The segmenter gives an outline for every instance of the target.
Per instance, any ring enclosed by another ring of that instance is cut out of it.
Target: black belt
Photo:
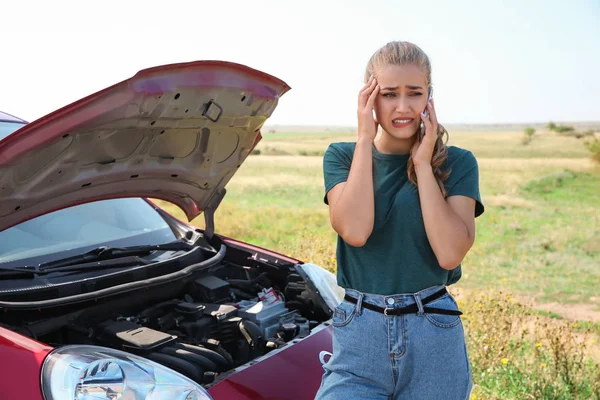
[[[436,308],[432,307],[426,307],[425,305],[443,296],[448,293],[445,287],[439,291],[423,299],[422,298],[423,310],[425,313],[451,315],[462,315],[462,311]],[[362,301],[362,307],[388,315],[397,315],[417,313],[418,311],[418,306],[416,303],[405,307],[395,308],[380,307]],[[346,294],[343,299],[355,304],[357,303],[357,299],[347,294]]]

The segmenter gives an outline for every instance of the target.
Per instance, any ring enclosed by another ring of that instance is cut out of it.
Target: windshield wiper
[[[158,245],[133,246],[124,248],[102,246],[89,251],[83,254],[65,258],[41,264],[37,266],[27,266],[12,268],[4,268],[0,267],[0,277],[5,278],[28,278],[53,272],[72,272],[76,271],[122,267],[127,266],[148,264],[149,262],[139,257],[139,256],[148,254],[153,251],[169,251],[190,250],[192,246],[183,242],[174,242]]]
[[[25,266],[27,267],[9,268],[0,268],[0,278],[14,278],[12,279],[21,278],[29,278],[35,276],[36,272],[35,267],[31,267]]]
[[[124,248],[103,246],[93,249],[83,254],[65,258],[45,263],[38,264],[38,272],[53,270],[63,267],[93,262],[147,254],[153,251],[168,251],[189,250],[192,246],[183,242],[173,242],[159,245],[151,245],[124,247]]]
[[[104,269],[143,265],[150,264],[150,262],[138,256],[127,256],[114,259],[103,260],[55,267],[39,270],[34,267],[29,266],[13,268],[0,268],[0,279],[8,278],[12,279],[23,278],[30,278],[56,272],[69,272],[88,271],[96,269]]]

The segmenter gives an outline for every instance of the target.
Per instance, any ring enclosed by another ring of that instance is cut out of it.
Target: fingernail
[[[373,74],[371,74],[369,78],[369,81],[373,79]]]

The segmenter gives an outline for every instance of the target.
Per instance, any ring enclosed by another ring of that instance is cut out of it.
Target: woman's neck
[[[415,136],[407,139],[401,139],[395,138],[387,133],[388,132],[383,131],[379,139],[375,140],[375,147],[379,153],[386,154],[409,154],[413,144]]]

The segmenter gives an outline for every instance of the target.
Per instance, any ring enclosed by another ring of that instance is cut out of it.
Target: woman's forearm
[[[372,231],[374,220],[374,198],[372,160],[372,141],[360,137],[357,142],[348,178],[343,187],[332,208],[331,221],[334,228],[347,243],[358,247],[364,245]]]
[[[474,238],[465,224],[453,210],[443,196],[430,165],[415,167],[417,178],[420,201],[427,237],[441,267],[448,270],[456,268],[461,262],[473,243]]]

